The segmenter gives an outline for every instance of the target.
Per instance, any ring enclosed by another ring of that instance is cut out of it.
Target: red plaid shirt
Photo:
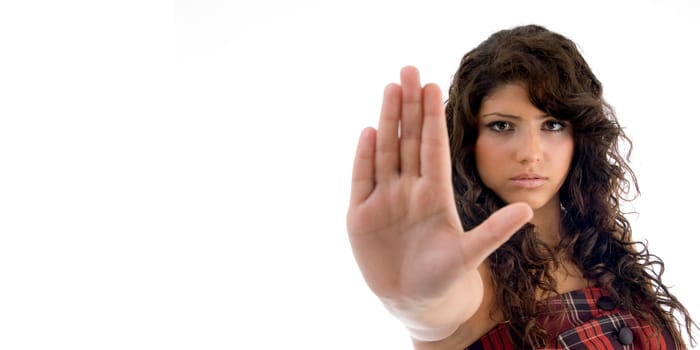
[[[544,349],[579,349],[583,350],[592,349],[598,350],[605,349],[675,349],[679,348],[668,331],[664,331],[660,334],[654,334],[654,330],[650,326],[641,324],[630,312],[618,306],[604,289],[596,287],[592,287],[562,294],[560,298],[553,298],[543,301],[541,306],[542,314],[540,321],[550,336]],[[507,334],[507,323],[503,323],[494,328],[472,345],[468,346],[465,350],[496,350],[515,349]],[[545,318],[546,312],[550,314],[549,318]]]

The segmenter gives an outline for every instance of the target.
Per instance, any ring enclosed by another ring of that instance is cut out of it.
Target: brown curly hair
[[[497,32],[463,57],[449,89],[446,112],[451,152],[453,184],[458,208],[464,229],[469,231],[506,203],[484,185],[476,170],[474,150],[478,134],[477,115],[484,97],[502,85],[513,82],[525,83],[532,104],[548,114],[571,123],[574,131],[575,148],[570,170],[560,192],[564,233],[558,247],[549,247],[536,238],[534,225],[527,224],[487,259],[503,317],[509,322],[509,334],[516,348],[537,348],[543,346],[547,338],[546,332],[536,320],[537,291],[556,293],[556,282],[551,273],[557,265],[556,256],[567,256],[583,272],[583,277],[597,285],[608,288],[618,302],[657,330],[667,329],[682,348],[686,348],[682,334],[685,329],[691,342],[695,343],[691,330],[695,324],[686,309],[662,282],[663,261],[648,251],[645,243],[632,241],[630,224],[621,209],[620,203],[634,199],[639,191],[636,179],[628,164],[632,144],[619,124],[613,110],[602,97],[602,86],[572,41],[563,36],[536,25],[527,25]],[[683,318],[685,327],[681,326],[677,314]],[[625,144],[629,151],[622,151]]]

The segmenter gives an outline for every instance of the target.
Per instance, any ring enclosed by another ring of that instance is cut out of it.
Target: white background
[[[698,110],[698,4],[692,1],[579,2],[495,1],[386,1],[174,1],[5,1],[0,8],[0,349],[409,349],[411,344],[401,325],[388,314],[365,286],[347,244],[344,221],[349,189],[349,176],[356,140],[362,127],[376,124],[384,84],[397,80],[400,67],[410,64],[421,69],[423,79],[447,87],[462,55],[497,30],[527,23],[540,23],[575,40],[605,87],[606,94],[635,143],[633,161],[643,193],[633,206],[641,214],[631,216],[636,239],[648,239],[651,251],[664,259],[667,267],[666,282],[696,317],[700,318],[697,252],[697,170]]]

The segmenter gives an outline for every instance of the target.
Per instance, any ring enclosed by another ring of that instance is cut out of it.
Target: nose
[[[518,139],[518,142],[516,150],[516,157],[518,162],[523,163],[535,163],[541,161],[542,157],[542,142],[539,130],[528,130],[522,133]]]

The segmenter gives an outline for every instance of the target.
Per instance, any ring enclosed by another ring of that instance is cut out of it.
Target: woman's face
[[[559,207],[559,191],[566,178],[574,152],[574,139],[571,125],[541,111],[530,102],[525,86],[520,83],[509,83],[496,89],[483,100],[478,115],[478,134],[475,150],[475,154],[477,170],[483,182],[503,200],[507,203],[524,202],[528,204],[536,211],[544,207]]]

